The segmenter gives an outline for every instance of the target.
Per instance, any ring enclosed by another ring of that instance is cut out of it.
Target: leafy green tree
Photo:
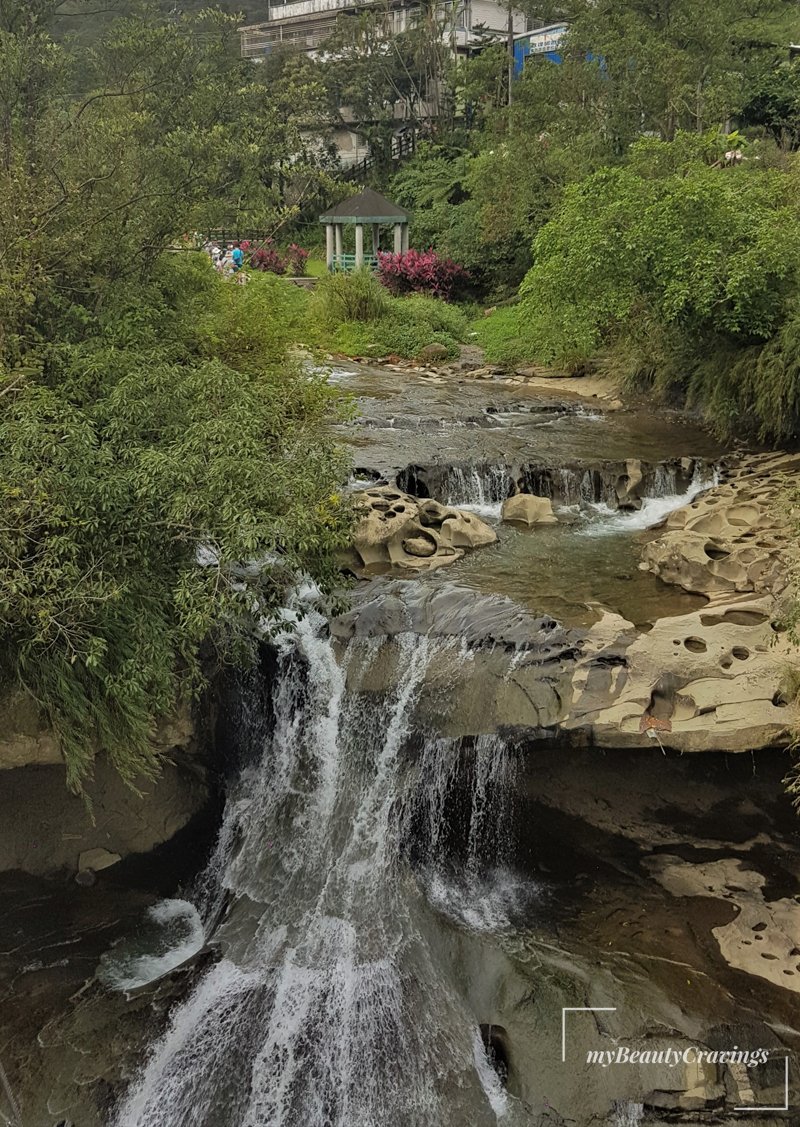
[[[448,36],[453,27],[451,14],[433,0],[426,0],[411,15],[412,21],[400,31],[394,29],[395,10],[384,4],[369,8],[354,15],[341,15],[335,32],[325,43],[327,58],[325,72],[332,109],[341,113],[343,122],[357,129],[379,161],[390,162],[392,137],[402,122],[414,137],[421,124],[430,131],[446,130],[452,122],[453,107],[448,76],[451,62]]]
[[[776,9],[783,7],[782,0],[748,4],[730,0],[625,0],[595,4],[586,1],[571,23],[565,52],[597,68],[603,76],[602,101],[608,137],[619,154],[642,132],[651,132],[670,141],[679,129],[701,132],[724,124],[739,111],[746,98],[746,75],[752,53]]]
[[[786,149],[795,150],[800,144],[800,68],[793,62],[786,61],[774,68],[766,69],[754,79],[741,115],[744,126],[760,126],[767,130],[779,145]]]
[[[4,520],[0,529],[0,672],[5,682],[25,685],[61,738],[70,786],[79,790],[96,754],[105,752],[128,782],[158,770],[151,738],[160,718],[202,683],[201,649],[214,645],[220,657],[242,656],[259,616],[268,619],[298,571],[305,571],[329,591],[335,580],[334,553],[347,537],[348,512],[337,491],[346,469],[329,427],[340,411],[327,386],[292,362],[288,347],[302,335],[302,294],[270,276],[253,277],[247,286],[230,285],[214,273],[207,258],[179,250],[183,235],[230,219],[273,227],[296,207],[290,195],[303,162],[300,136],[311,97],[325,93],[302,64],[276,97],[257,69],[235,58],[235,21],[211,11],[192,19],[119,19],[95,48],[55,44],[46,29],[50,8],[12,0],[0,28],[0,449]]]
[[[679,388],[705,407],[722,429],[740,424],[750,412],[762,436],[790,434],[796,425],[793,365],[777,375],[774,352],[795,315],[800,222],[796,198],[796,173],[750,167],[725,168],[709,160],[726,141],[679,137],[671,145],[649,139],[635,144],[629,167],[604,170],[567,190],[555,218],[540,231],[534,246],[535,263],[521,289],[530,350],[546,362],[575,364],[603,354],[629,377],[643,379],[663,390]],[[745,356],[753,371],[746,379],[735,363]]]
[[[7,379],[0,389],[0,472],[4,517],[0,535],[0,629],[3,675],[31,691],[62,741],[70,787],[79,788],[98,752],[104,751],[128,782],[158,769],[150,739],[158,719],[202,684],[201,648],[213,641],[221,658],[240,656],[259,615],[270,617],[297,571],[309,572],[328,590],[334,582],[333,553],[346,539],[347,513],[334,490],[347,471],[326,426],[338,412],[328,387],[290,361],[286,349],[297,336],[299,311],[290,284],[268,275],[255,276],[245,288],[228,284],[215,275],[206,259],[180,255],[157,264],[152,282],[134,288],[118,283],[80,344],[50,346],[41,378]]]

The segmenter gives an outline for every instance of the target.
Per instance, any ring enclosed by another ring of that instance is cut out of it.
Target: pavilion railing
[[[343,253],[338,255],[334,255],[333,267],[334,271],[338,270],[345,271],[353,271],[356,267],[356,256],[353,254],[347,254]],[[377,256],[371,255],[365,253],[363,257],[363,265],[372,269],[376,269],[378,264]]]

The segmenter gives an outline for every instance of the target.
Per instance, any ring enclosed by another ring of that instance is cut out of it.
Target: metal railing
[[[334,255],[334,261],[333,265],[334,271],[338,270],[343,271],[353,271],[356,267],[356,255],[343,253],[338,255]],[[378,264],[377,256],[364,253],[363,258],[363,265],[371,269],[375,269]]]
[[[393,164],[398,164],[412,155],[416,150],[416,136],[415,131],[410,130],[393,136],[391,155],[387,155],[388,160]],[[340,175],[340,179],[348,182],[361,179],[368,171],[385,162],[382,158],[371,153],[361,160],[345,168]]]

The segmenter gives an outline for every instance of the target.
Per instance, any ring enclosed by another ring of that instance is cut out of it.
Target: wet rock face
[[[60,747],[54,732],[46,725],[34,700],[22,691],[11,691],[0,699],[0,770],[33,765],[53,765],[62,763]]]
[[[3,773],[0,791],[0,871],[17,870],[37,875],[94,871],[107,867],[111,862],[135,853],[144,853],[173,838],[208,801],[208,789],[203,773],[166,763],[157,781],[139,780],[139,794],[124,783],[113,767],[103,758],[96,763],[93,780],[87,787],[91,813],[83,799],[66,790],[63,767],[26,767]]]
[[[410,632],[426,635],[433,639],[454,639],[468,646],[495,650],[507,660],[515,651],[538,651],[543,646],[552,647],[567,656],[574,657],[581,632],[565,629],[549,616],[536,616],[523,610],[511,600],[499,595],[481,594],[446,582],[435,586],[412,585],[397,579],[376,579],[353,595],[353,608],[330,622],[332,636],[343,641],[355,638],[392,638],[397,635]]]
[[[466,550],[492,543],[497,539],[495,531],[474,515],[428,500],[420,501],[389,486],[379,487],[354,494],[360,517],[353,536],[355,570],[378,569],[427,570],[452,563],[461,558]]]
[[[102,754],[97,756],[90,781],[85,786],[87,801],[67,791],[64,764],[56,734],[46,725],[34,700],[15,690],[0,700],[0,871],[17,870],[40,876],[55,872],[92,874],[132,853],[145,853],[173,837],[206,803],[209,793],[201,763],[188,764],[196,757],[196,732],[188,707],[163,720],[154,736],[154,743],[170,760],[165,760],[160,777],[156,781],[140,780],[136,790],[126,785]]]
[[[637,459],[598,461],[591,463],[567,460],[557,465],[534,462],[487,462],[408,465],[395,476],[398,488],[419,497],[459,503],[467,491],[479,492],[485,500],[500,502],[518,494],[544,498],[561,505],[594,504],[602,503],[613,509],[639,509],[644,498],[686,492],[697,473],[711,472],[711,467],[699,458],[674,458],[659,462],[650,462]]]

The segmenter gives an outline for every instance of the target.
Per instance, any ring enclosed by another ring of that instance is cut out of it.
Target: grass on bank
[[[381,357],[393,355],[409,359],[417,358],[425,347],[432,344],[443,345],[449,358],[457,357],[461,343],[469,337],[469,324],[466,314],[457,307],[440,300],[422,296],[392,297],[368,269],[347,274],[337,273],[323,277],[309,298],[308,314],[310,341],[318,347],[350,356]]]
[[[470,324],[469,329],[475,334],[472,340],[483,349],[487,361],[496,364],[513,365],[532,359],[533,351],[531,342],[527,339],[519,304],[499,308],[486,315],[479,317]]]

